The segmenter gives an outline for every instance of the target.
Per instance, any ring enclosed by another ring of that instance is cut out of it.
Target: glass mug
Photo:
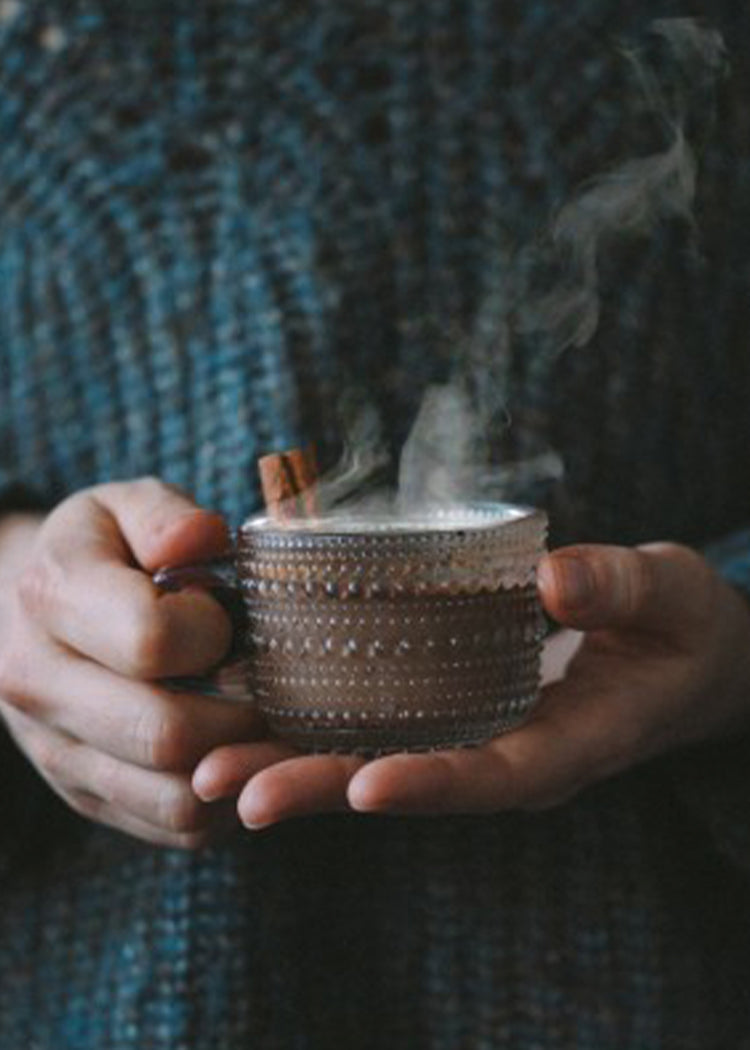
[[[231,656],[207,678],[175,680],[180,687],[253,701],[264,716],[271,733],[304,750],[371,754],[476,745],[519,725],[531,710],[539,694],[540,660],[545,624],[536,589],[536,567],[546,544],[547,517],[539,510],[499,503],[474,503],[395,521],[368,521],[344,516],[279,523],[263,516],[249,519],[236,534],[233,557],[220,566],[165,568],[153,577],[159,586],[170,591],[195,582],[206,584],[233,610],[237,627]]]

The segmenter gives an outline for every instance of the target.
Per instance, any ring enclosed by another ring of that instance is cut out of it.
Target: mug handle
[[[204,675],[163,678],[162,684],[171,689],[239,700],[252,700],[247,688],[248,669],[247,658],[243,653],[243,644],[247,628],[247,620],[240,583],[233,557],[228,555],[208,562],[176,566],[163,566],[152,575],[152,582],[164,593],[176,593],[188,587],[198,587],[207,591],[223,606],[232,623],[233,633],[230,649],[220,662]]]

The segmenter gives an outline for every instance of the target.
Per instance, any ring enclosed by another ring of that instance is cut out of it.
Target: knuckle
[[[116,804],[122,792],[122,777],[120,765],[98,754],[91,770],[89,779],[91,788],[103,803]]]
[[[143,475],[137,479],[136,484],[139,490],[145,495],[158,497],[164,494],[177,491],[174,487],[168,484],[156,475],[152,474]]]
[[[136,482],[134,494],[139,502],[141,516],[144,522],[157,529],[167,521],[171,520],[171,515],[175,502],[182,509],[183,502],[186,506],[192,505],[184,493],[175,486],[167,483],[155,476],[149,475],[141,478]]]
[[[624,612],[629,616],[635,616],[641,608],[647,607],[651,599],[655,585],[653,566],[650,558],[642,551],[631,551],[632,555],[630,570],[623,573],[623,600]]]
[[[58,792],[74,812],[80,816],[92,820],[101,820],[105,804],[102,800],[91,794],[83,790],[77,789],[70,789],[70,790]]]
[[[131,499],[141,497],[155,496],[164,491],[166,485],[154,474],[145,474],[131,480],[121,481],[111,481],[100,484],[91,490],[96,497],[106,499],[124,497]]]
[[[194,832],[178,833],[168,842],[170,846],[186,851],[195,852],[204,849],[213,843],[216,839],[216,835],[209,830],[203,830]]]
[[[638,550],[643,554],[658,558],[659,561],[671,563],[684,572],[698,572],[710,575],[712,571],[710,564],[700,552],[691,547],[681,543],[670,541],[660,541],[642,545]]]
[[[57,605],[63,584],[63,575],[62,568],[52,556],[47,555],[36,559],[23,569],[18,578],[17,591],[21,606],[31,618],[36,619],[45,615]]]
[[[157,712],[150,711],[137,722],[136,731],[140,741],[140,750],[144,757],[146,765],[158,771],[176,771],[190,768],[195,758],[195,736],[192,726],[186,716],[173,706],[164,703]]]
[[[26,673],[22,668],[18,655],[12,648],[0,653],[0,696],[11,703],[22,698],[26,690]]]
[[[67,748],[60,740],[39,736],[27,745],[29,754],[40,773],[48,780],[55,783],[64,779],[67,769]]]
[[[171,636],[169,620],[152,597],[141,602],[139,607],[135,609],[129,637],[125,645],[124,657],[125,669],[131,676],[141,679],[152,679],[164,674],[171,645]]]
[[[22,714],[32,716],[39,716],[43,714],[47,706],[35,687],[33,679],[33,665],[19,654],[8,652],[0,656],[0,699]]]
[[[208,814],[206,806],[193,795],[188,784],[181,782],[170,782],[163,787],[158,800],[158,823],[171,832],[185,834],[200,833],[206,829]]]
[[[680,562],[687,560],[692,561],[701,561],[703,560],[697,552],[685,545],[680,543],[669,541],[662,541],[644,545],[641,549],[645,551],[657,554],[661,557]]]
[[[694,580],[698,586],[705,587],[707,592],[711,590],[717,577],[710,563],[697,551],[685,545],[674,543],[664,544],[664,554],[665,558],[672,561],[682,572],[685,578]]]
[[[498,771],[502,786],[502,808],[511,810],[524,808],[526,792],[524,788],[523,778],[516,762],[512,760],[502,752],[498,756]]]
[[[721,579],[704,556],[688,546],[674,542],[661,542],[645,545],[636,552],[641,564],[646,563],[641,582],[645,602],[652,601],[664,610],[665,625],[679,625],[680,629],[692,632],[705,630],[713,620],[714,604],[720,591]]]

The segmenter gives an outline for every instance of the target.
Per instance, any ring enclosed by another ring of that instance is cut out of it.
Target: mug
[[[208,678],[179,680],[180,687],[252,701],[263,714],[271,733],[304,750],[371,754],[477,745],[522,723],[537,700],[545,623],[536,588],[536,567],[546,544],[547,518],[540,510],[501,503],[472,503],[396,520],[336,516],[280,523],[262,515],[248,520],[235,535],[233,555],[220,566],[165,568],[153,577],[160,588],[177,589],[187,582],[207,584],[231,611],[236,625],[232,654]]]

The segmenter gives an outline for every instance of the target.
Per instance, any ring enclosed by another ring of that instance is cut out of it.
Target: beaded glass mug
[[[212,577],[213,585],[242,595],[243,618],[230,661],[208,678],[180,683],[207,693],[220,693],[256,702],[272,733],[305,750],[374,753],[474,745],[515,727],[527,716],[538,697],[541,649],[545,628],[535,582],[536,567],[545,545],[547,522],[544,512],[495,502],[442,509],[427,516],[380,522],[338,517],[280,524],[265,517],[252,518],[237,532],[229,582]],[[163,569],[154,579],[163,588],[179,587],[193,570]]]

